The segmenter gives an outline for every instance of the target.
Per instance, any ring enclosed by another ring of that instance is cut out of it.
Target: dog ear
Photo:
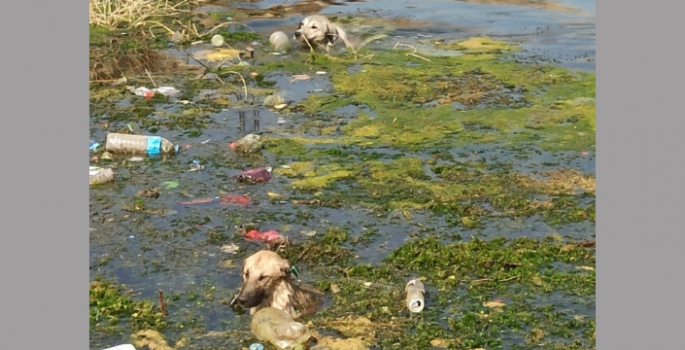
[[[282,259],[279,263],[279,267],[284,276],[287,276],[291,271],[291,266],[288,260],[284,259]]]
[[[298,29],[297,27],[298,30],[302,28],[303,24],[303,20],[301,20],[298,25]]]
[[[339,37],[338,33],[337,28],[333,27],[334,28],[327,27],[329,28],[327,31],[326,37],[328,41],[331,45],[335,44],[335,43]],[[332,28],[332,32],[331,30]]]

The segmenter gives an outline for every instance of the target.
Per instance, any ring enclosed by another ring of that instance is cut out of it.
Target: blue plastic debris
[[[136,237],[134,235],[130,235],[129,237],[130,239],[134,239]]]
[[[100,146],[100,144],[92,140],[90,140],[89,150],[94,151]]]
[[[258,343],[254,343],[250,345],[249,350],[264,350],[264,346],[262,344]]]

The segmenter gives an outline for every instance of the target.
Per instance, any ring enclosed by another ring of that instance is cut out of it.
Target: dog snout
[[[296,40],[300,38],[302,35],[301,31],[297,30],[299,31],[295,31],[293,35]]]
[[[264,290],[260,289],[252,289],[248,290],[242,290],[237,294],[233,298],[229,304],[232,307],[236,305],[239,305],[245,308],[250,308],[259,305],[264,297]]]

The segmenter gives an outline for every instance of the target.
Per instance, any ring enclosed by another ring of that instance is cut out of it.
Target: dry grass
[[[111,29],[129,29],[139,27],[143,25],[149,20],[154,18],[171,17],[179,14],[182,8],[194,7],[205,0],[180,0],[176,1],[162,0],[89,0],[89,24],[104,27]]]

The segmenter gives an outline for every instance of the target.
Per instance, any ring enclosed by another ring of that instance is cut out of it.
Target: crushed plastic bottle
[[[180,92],[175,87],[169,86],[162,86],[152,90],[153,92],[161,94],[167,96],[171,97],[175,96]]]
[[[292,349],[303,349],[309,342],[312,336],[307,326],[301,323],[294,321],[287,313],[282,310],[271,307],[267,307],[261,309],[254,314],[250,325],[251,332],[260,340],[270,343],[281,350]]]
[[[420,280],[410,280],[405,287],[405,290],[407,294],[406,301],[407,306],[410,311],[414,313],[418,313],[422,311],[424,307],[425,302],[424,298],[425,288],[423,284]]]
[[[140,154],[145,155],[157,155],[161,153],[172,153],[176,151],[174,145],[169,141],[163,138],[157,136],[135,135],[113,133],[109,133],[107,137],[105,149],[110,152],[115,153]]]
[[[260,136],[255,134],[249,134],[244,137],[238,141],[233,144],[232,148],[237,152],[250,153],[254,153],[259,151],[263,147],[263,143],[260,139]]]
[[[103,168],[92,166],[89,169],[89,185],[96,185],[101,184],[112,181],[114,178],[114,174],[112,168]]]

